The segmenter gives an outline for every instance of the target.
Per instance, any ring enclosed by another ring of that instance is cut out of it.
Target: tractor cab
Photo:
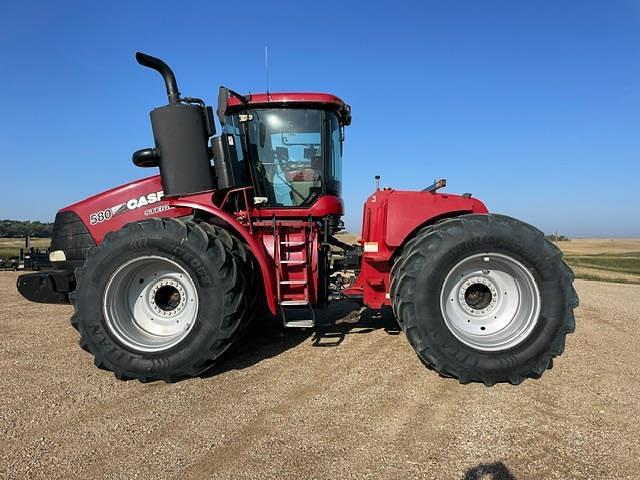
[[[218,111],[223,130],[222,141],[231,157],[228,163],[242,166],[245,175],[235,175],[236,180],[246,175],[250,177],[239,181],[250,183],[253,187],[253,199],[256,207],[271,209],[292,209],[306,210],[322,197],[327,195],[340,198],[341,192],[343,127],[350,123],[350,108],[334,95],[295,93],[262,94],[246,97],[221,87]],[[224,180],[225,174],[219,175]]]

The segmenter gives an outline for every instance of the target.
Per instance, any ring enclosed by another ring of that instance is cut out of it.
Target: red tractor
[[[513,218],[489,213],[483,203],[467,194],[457,195],[436,192],[445,184],[441,180],[421,191],[403,191],[378,187],[365,202],[360,246],[349,245],[333,236],[342,228],[341,170],[344,127],[351,123],[351,108],[335,95],[315,93],[274,93],[242,95],[221,86],[217,113],[223,132],[215,137],[214,113],[201,99],[180,96],[173,72],[163,61],[138,52],[137,61],[163,75],[169,103],[150,112],[156,147],[135,151],[132,162],[141,167],[159,167],[160,174],[120,186],[62,209],[56,215],[50,254],[53,270],[19,276],[18,289],[24,297],[34,302],[72,303],[76,310],[70,322],[80,332],[80,346],[94,356],[96,366],[113,371],[118,379],[172,380],[199,375],[212,366],[256,317],[279,313],[287,327],[314,327],[316,313],[334,299],[349,298],[377,310],[390,305],[408,340],[427,367],[461,382],[518,383],[529,377],[538,379],[564,349],[566,335],[575,329],[573,309],[578,305],[572,274],[558,248],[545,239],[541,231]]]

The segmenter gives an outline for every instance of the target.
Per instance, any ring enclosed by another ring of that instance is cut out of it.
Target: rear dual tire
[[[96,366],[113,372],[118,379],[159,380],[173,381],[186,377],[197,376],[210,368],[238,337],[250,317],[247,291],[252,260],[240,242],[218,227],[171,219],[153,219],[126,225],[121,230],[108,234],[100,246],[90,250],[85,263],[76,273],[78,286],[71,296],[75,311],[71,323],[80,333],[80,346],[94,356]]]
[[[564,349],[566,335],[575,329],[574,309],[579,302],[572,284],[573,274],[562,258],[560,250],[544,238],[543,233],[528,224],[502,215],[483,215],[466,215],[442,221],[423,229],[404,247],[391,272],[391,293],[393,310],[410,343],[424,364],[444,376],[457,378],[461,383],[481,382],[488,386],[501,382],[520,383],[527,378],[539,378]]]

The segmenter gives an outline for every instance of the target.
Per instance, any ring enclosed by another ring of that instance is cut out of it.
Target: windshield
[[[248,157],[251,161],[256,196],[266,198],[265,206],[304,206],[310,204],[323,193],[328,192],[340,195],[340,163],[341,137],[336,115],[332,112],[314,109],[271,108],[250,110],[245,113],[251,119],[244,123],[246,129]],[[237,131],[238,115],[228,119],[227,124]]]

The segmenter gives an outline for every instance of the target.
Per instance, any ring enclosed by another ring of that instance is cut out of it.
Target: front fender
[[[386,190],[374,193],[367,201],[365,205],[365,210],[371,210],[370,215],[372,222],[367,226],[371,237],[376,237],[377,241],[382,241],[391,251],[402,245],[417,230],[424,225],[435,222],[439,219],[469,213],[488,213],[486,206],[479,200],[464,196],[431,192]],[[367,236],[363,229],[363,239]]]
[[[391,268],[395,254],[419,229],[440,219],[471,213],[489,213],[486,207],[481,201],[465,196],[417,191],[398,191],[390,189],[378,190],[367,199],[364,208],[362,239],[364,250],[361,263],[361,273],[351,289],[354,294],[362,294],[364,303],[371,308],[379,308],[390,303],[389,289]]]

